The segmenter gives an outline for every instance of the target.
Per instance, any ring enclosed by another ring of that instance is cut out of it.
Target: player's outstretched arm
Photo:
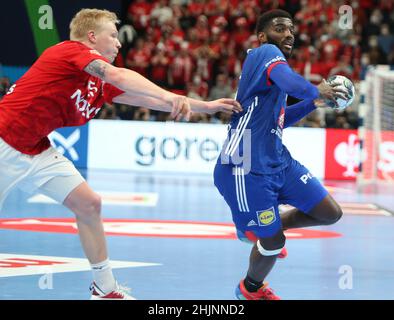
[[[141,75],[134,71],[128,69],[115,67],[103,60],[97,59],[88,64],[85,68],[86,72],[101,79],[106,82],[111,84],[131,95],[140,96],[146,96],[158,99],[168,103],[170,106],[173,99],[177,95],[161,88]]]
[[[200,112],[204,113],[213,114],[217,112],[223,112],[229,114],[242,112],[242,108],[240,104],[236,100],[232,99],[223,98],[212,101],[204,101],[196,100],[191,98],[187,98],[191,107],[192,112]],[[153,98],[140,96],[134,96],[126,93],[118,96],[112,100],[116,103],[126,104],[136,106],[140,106],[155,110],[162,111],[168,111],[168,106],[164,101]]]
[[[84,70],[91,75],[97,77],[106,82],[124,91],[129,95],[142,98],[147,97],[153,98],[159,101],[164,111],[171,112],[171,116],[176,120],[181,120],[182,118],[188,121],[190,119],[191,109],[188,99],[186,97],[172,93],[161,88],[139,74],[131,70],[115,67],[103,60],[97,59],[87,65]]]
[[[229,114],[238,113],[242,111],[242,107],[239,102],[233,99],[227,98],[223,98],[211,101],[204,101],[188,98],[190,102],[193,112],[200,112],[204,113],[213,114],[217,112],[223,112]]]
[[[182,118],[189,121],[191,111],[211,113],[222,111],[230,113],[242,110],[240,104],[236,101],[232,99],[220,99],[210,102],[200,101],[175,94],[161,88],[138,73],[128,69],[114,67],[110,64],[98,59],[91,62],[85,69],[86,72],[103,80],[126,92],[113,100],[113,101],[133,105],[142,105],[157,110],[171,112],[172,117],[179,121]]]
[[[345,96],[348,92],[338,87],[329,85],[328,83],[323,80],[318,86],[315,86],[304,78],[298,74],[293,71],[287,64],[277,64],[271,71],[269,76],[271,80],[273,80],[277,86],[288,94],[299,99],[326,99],[335,101],[334,99],[338,97],[344,99],[348,98]]]

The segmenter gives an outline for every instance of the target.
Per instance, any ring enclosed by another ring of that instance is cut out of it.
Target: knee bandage
[[[259,239],[256,244],[257,244],[257,248],[261,255],[266,256],[271,256],[278,255],[281,251],[284,248],[282,247],[278,249],[270,250],[265,249],[261,244]]]

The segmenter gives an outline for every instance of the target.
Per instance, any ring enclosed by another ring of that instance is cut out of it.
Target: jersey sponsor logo
[[[276,221],[276,217],[274,207],[272,207],[270,208],[265,210],[259,211],[257,211],[257,215],[258,221],[259,226],[266,226],[270,225]]]
[[[81,112],[82,116],[86,118],[86,119],[90,119],[95,116],[98,112],[100,108],[93,107],[92,108],[90,103],[84,98],[86,97],[82,95],[82,91],[78,88],[70,97],[71,99],[75,99],[74,103],[78,111]],[[95,82],[89,80],[87,88],[88,90],[87,96],[92,99],[98,91],[98,89],[95,85]]]
[[[278,120],[278,126],[281,130],[282,129],[284,128],[284,124],[285,110],[283,106],[281,108],[280,114]]]
[[[236,235],[236,229],[232,223],[197,222],[189,221],[151,220],[125,219],[104,219],[103,223],[106,235],[117,236],[145,237],[192,238],[239,239]],[[47,232],[71,234],[77,234],[78,232],[75,219],[39,218],[18,218],[14,219],[0,219],[0,229],[15,230],[22,230],[32,232]],[[285,232],[286,237],[295,239],[340,237],[342,235],[335,232],[318,230],[304,229],[290,229]],[[261,211],[262,213],[272,209]]]
[[[276,56],[276,57],[272,59],[265,64],[265,68],[268,68],[271,64],[279,61],[283,61],[286,62],[286,59],[280,56]]]
[[[308,182],[308,180],[310,180],[314,178],[314,175],[312,173],[308,172],[308,173],[301,176],[300,179],[304,184],[307,184]]]
[[[13,84],[9,89],[7,93],[5,94],[8,95],[14,92],[15,88],[16,88],[16,84]]]
[[[280,113],[278,118],[277,127],[276,129],[271,129],[271,133],[274,134],[276,134],[280,140],[282,140],[284,124],[285,114],[285,110],[283,106],[282,105]]]

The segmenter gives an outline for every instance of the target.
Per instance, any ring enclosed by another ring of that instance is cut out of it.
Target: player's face
[[[268,43],[275,44],[282,52],[286,58],[290,57],[293,49],[294,41],[294,26],[291,19],[282,17],[273,18],[265,33],[266,35],[266,40]]]
[[[116,27],[114,23],[108,21],[103,23],[100,29],[96,34],[96,40],[95,49],[112,63],[115,59],[121,46],[121,45],[118,39],[118,32]]]

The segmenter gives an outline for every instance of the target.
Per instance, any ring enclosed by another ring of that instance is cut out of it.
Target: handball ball
[[[343,89],[347,91],[350,98],[345,100],[341,98],[337,98],[335,99],[338,105],[334,105],[336,104],[331,100],[329,100],[325,101],[326,104],[332,108],[336,110],[343,110],[353,103],[351,102],[353,102],[355,95],[355,89],[353,84],[352,81],[345,77],[340,75],[335,75],[328,78],[327,81],[330,85],[339,84],[339,86],[338,87]]]

